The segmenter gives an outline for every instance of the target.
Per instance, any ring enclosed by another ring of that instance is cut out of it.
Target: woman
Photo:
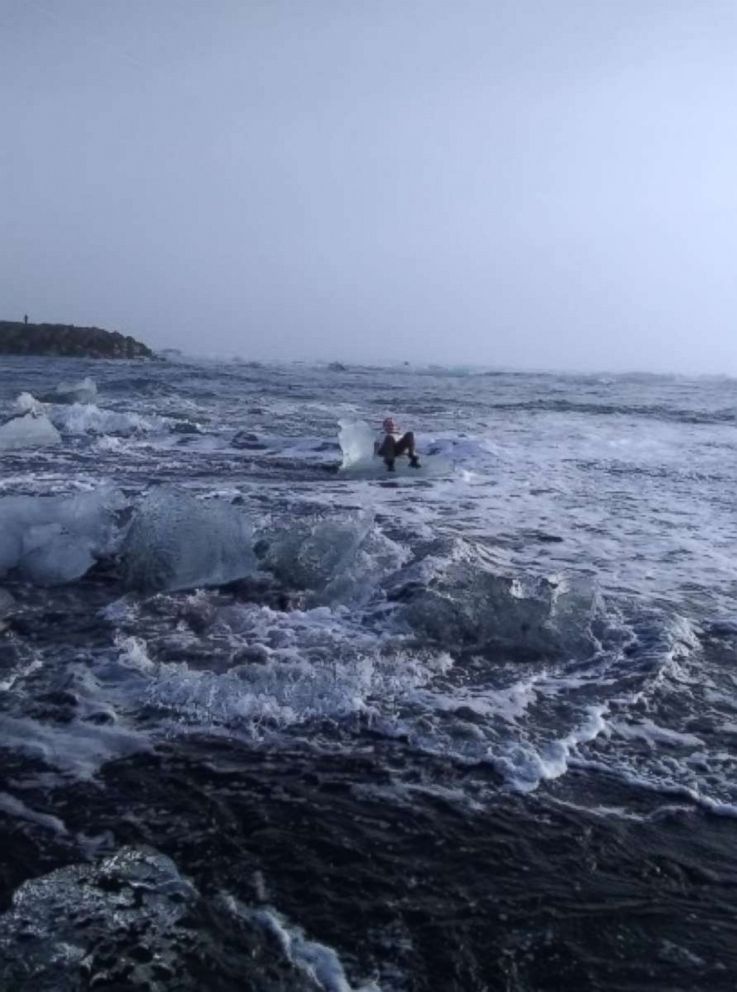
[[[388,471],[395,472],[395,458],[406,453],[409,457],[411,467],[420,469],[420,463],[415,451],[414,433],[410,431],[402,434],[393,417],[388,417],[383,420],[381,437],[375,444],[375,453],[384,459]]]

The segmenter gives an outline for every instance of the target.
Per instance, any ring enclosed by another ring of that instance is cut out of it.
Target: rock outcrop
[[[126,336],[116,331],[108,331],[95,327],[82,327],[60,324],[37,324],[8,321],[0,321],[0,355],[44,355],[117,359],[152,358],[154,353],[144,344],[130,336]]]

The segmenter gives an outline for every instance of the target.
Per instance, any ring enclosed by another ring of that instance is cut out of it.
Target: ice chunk
[[[85,574],[96,558],[113,550],[118,532],[116,513],[123,503],[122,498],[115,490],[105,487],[96,492],[79,494],[71,497],[5,497],[0,500],[0,576],[17,567],[25,578],[38,584],[51,585],[73,581]]]
[[[45,404],[36,399],[30,392],[23,392],[17,398],[15,402],[15,407],[19,414],[33,413],[35,415],[43,414],[46,410]]]
[[[339,425],[339,441],[342,451],[342,460],[341,469],[346,469],[372,465],[374,456],[374,444],[377,438],[375,433],[365,421],[355,420],[340,420]]]
[[[359,601],[367,599],[382,578],[400,567],[407,560],[408,550],[387,537],[376,527],[372,512],[364,511],[338,518],[307,518],[284,528],[277,528],[274,537],[268,539],[268,547],[264,554],[264,563],[279,579],[293,587],[309,590],[308,603],[312,605],[341,601]]]
[[[448,648],[482,651],[522,660],[538,659],[556,656],[589,657],[597,647],[595,630],[602,608],[596,587],[584,578],[577,582],[561,576],[545,577],[518,577],[497,572],[495,563],[487,559],[482,550],[458,540],[449,548],[420,560],[398,574],[387,585],[388,596],[401,604],[401,612],[417,632]]]
[[[202,586],[219,585],[254,573],[257,563],[253,549],[252,530],[244,514],[232,505],[216,500],[204,501],[170,490],[158,490],[149,494],[139,506],[125,539],[122,549],[125,579],[128,586],[146,591],[162,590],[171,591]]]
[[[43,415],[37,416],[29,413],[24,416],[12,419],[0,427],[0,450],[9,450],[53,446],[61,443],[61,436],[58,431],[47,417]]]
[[[23,555],[19,564],[20,570],[24,578],[38,585],[56,585],[71,582],[82,577],[94,565],[93,541],[71,534],[66,534],[60,532]]]
[[[79,403],[84,404],[91,403],[97,398],[97,390],[96,383],[90,377],[86,377],[77,383],[63,382],[59,383],[52,392],[41,397],[44,402],[56,404],[64,404]]]

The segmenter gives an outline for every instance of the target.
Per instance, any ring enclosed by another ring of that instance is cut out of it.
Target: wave
[[[737,422],[737,410],[733,407],[713,411],[685,409],[660,404],[648,405],[613,404],[581,401],[559,398],[539,398],[539,399],[508,402],[493,402],[485,403],[485,408],[494,411],[502,411],[571,413],[598,416],[626,416],[682,423],[703,424],[721,424]]]

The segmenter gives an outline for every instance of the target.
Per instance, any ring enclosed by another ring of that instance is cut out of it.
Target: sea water
[[[404,990],[733,988],[735,975],[733,879],[737,820],[737,557],[737,380],[648,376],[585,376],[416,368],[381,369],[182,361],[143,363],[4,358],[0,376],[0,558],[0,865],[0,989]],[[367,439],[389,413],[416,435],[419,452],[451,467],[441,476],[347,478],[337,424],[360,424]]]

